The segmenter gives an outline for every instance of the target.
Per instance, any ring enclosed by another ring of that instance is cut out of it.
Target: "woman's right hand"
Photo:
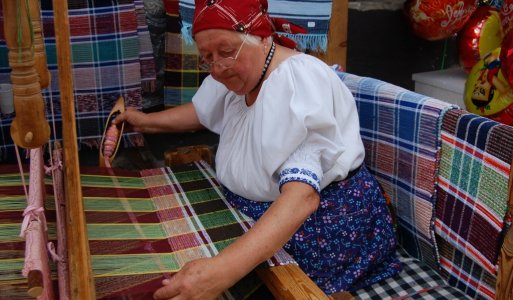
[[[128,107],[126,111],[117,116],[112,122],[117,125],[125,122],[125,130],[129,132],[133,131],[143,133],[151,133],[152,131],[151,124],[149,124],[149,118],[148,114],[142,112],[132,107]]]

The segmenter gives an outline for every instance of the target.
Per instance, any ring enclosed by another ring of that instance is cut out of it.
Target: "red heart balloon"
[[[422,38],[429,40],[439,40],[447,38],[461,30],[469,18],[477,7],[477,0],[407,0],[404,6],[404,10],[409,20],[410,26],[415,34]]]
[[[468,73],[476,63],[485,55],[500,46],[503,38],[503,34],[501,22],[500,13],[497,9],[489,6],[481,6],[474,12],[462,29],[458,34],[458,50],[460,65],[463,66]]]
[[[503,40],[501,47],[500,58],[501,65],[501,69],[505,77],[511,86],[513,86],[513,30],[510,30],[506,35]]]
[[[513,27],[513,0],[503,0],[503,3],[500,12],[504,34],[506,35]]]

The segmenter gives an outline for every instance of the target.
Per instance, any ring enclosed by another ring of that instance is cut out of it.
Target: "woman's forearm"
[[[189,103],[180,106],[153,113],[147,115],[149,124],[148,129],[151,129],[152,133],[164,133],[169,132],[173,133],[182,132],[189,132],[205,128],[199,122],[193,103]]]
[[[291,182],[284,185],[282,189],[282,193],[271,206],[250,230],[221,252],[216,258],[224,260],[231,271],[227,272],[229,276],[233,276],[232,281],[236,282],[260,264],[276,253],[292,236],[306,219],[316,210],[319,203],[319,196],[311,187],[303,183],[295,182]]]

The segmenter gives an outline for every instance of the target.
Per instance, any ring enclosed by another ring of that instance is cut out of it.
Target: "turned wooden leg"
[[[513,299],[513,227],[511,227],[506,235],[501,251],[499,261],[499,267],[497,279],[496,290],[496,300],[509,300]]]
[[[12,68],[11,79],[16,116],[13,121],[11,127],[11,135],[14,142],[19,146],[26,148],[37,148],[42,146],[48,142],[50,134],[50,130],[48,122],[45,117],[45,110],[38,73],[36,72],[33,48],[31,27],[29,8],[26,1],[3,0],[4,20],[4,28],[6,43],[9,50],[8,56],[9,64]]]

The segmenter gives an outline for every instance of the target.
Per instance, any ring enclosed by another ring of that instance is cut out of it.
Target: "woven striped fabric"
[[[142,92],[153,87],[156,77],[153,53],[142,0],[87,1],[79,0],[68,0],[73,75],[77,128],[77,135],[80,142],[95,144],[101,138],[107,116],[120,95],[125,97],[126,105],[138,108],[142,107]],[[52,77],[51,86],[43,91],[48,116],[52,115],[50,100],[54,104],[57,138],[61,139],[62,123],[56,55],[56,45],[52,6],[52,0],[42,0],[41,5],[44,40],[48,65]],[[7,59],[7,50],[3,38],[0,47],[0,82],[10,82],[10,69]],[[2,116],[2,124],[1,147],[13,146],[8,132],[11,120],[8,116]]]
[[[435,199],[436,176],[440,143],[439,133],[442,117],[452,106],[447,103],[418,94],[379,80],[338,72],[339,76],[355,96],[361,125],[361,134],[366,150],[365,163],[381,184],[386,193],[390,196],[398,226],[399,242],[409,254],[435,268],[438,264],[432,223]]]
[[[504,221],[507,209],[508,191],[508,182],[513,152],[513,128],[482,117],[459,110],[449,112],[444,118],[442,129],[442,144],[435,226],[436,232],[440,239],[441,266],[450,282],[478,298],[494,299],[498,253],[503,240]]]
[[[268,0],[268,9],[270,17],[283,18],[306,29],[308,34],[292,34],[280,33],[292,39],[298,43],[298,47],[302,50],[317,50],[326,51],[327,47],[327,37],[331,15],[332,4],[332,0]],[[193,15],[194,15],[194,0],[179,0],[180,10],[183,26],[182,31],[184,39],[188,42],[192,42],[191,31]]]
[[[205,163],[200,162],[180,167],[153,169],[139,172],[88,167],[81,167],[81,182],[97,299],[151,299],[151,294],[160,286],[163,279],[177,272],[187,262],[194,259],[214,256],[252,226],[253,221],[232,208],[225,200],[212,169]],[[19,177],[14,167],[8,168],[0,165],[0,291],[0,299],[22,299],[26,292],[26,280],[21,276],[24,242],[18,238],[25,201]],[[262,284],[252,272],[223,295],[221,299],[243,299]],[[264,266],[282,265],[296,262],[285,252],[281,250],[264,264]],[[49,221],[54,222],[53,205],[48,201]],[[52,239],[55,225],[50,223]],[[51,183],[47,178],[49,193]],[[3,184],[10,192],[6,194]]]
[[[199,55],[195,44],[191,43],[186,43],[181,34],[181,19],[179,15],[178,0],[165,0],[166,16],[166,20],[167,26],[165,38],[166,43],[165,48],[164,102],[165,106],[174,106],[191,102],[193,96],[203,80],[210,73],[199,70]]]

